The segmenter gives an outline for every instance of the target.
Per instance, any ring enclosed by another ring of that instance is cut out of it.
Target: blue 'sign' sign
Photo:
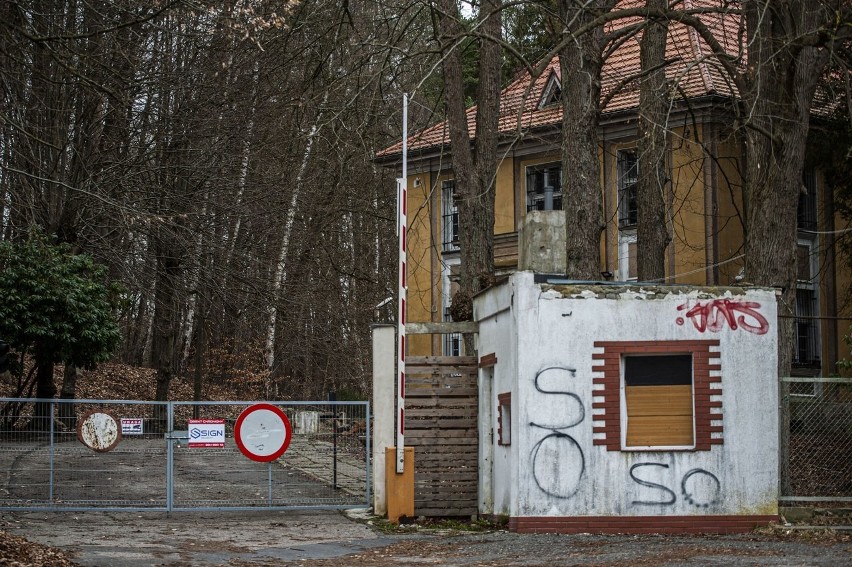
[[[197,447],[206,448],[220,448],[224,447],[225,439],[225,432],[224,419],[193,419],[188,421],[188,431],[189,439],[188,446],[191,448]]]

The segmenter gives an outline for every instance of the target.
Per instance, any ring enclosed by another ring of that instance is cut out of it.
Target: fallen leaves
[[[71,560],[64,552],[35,543],[29,541],[21,537],[10,534],[4,531],[0,531],[0,565],[12,567],[74,567],[80,565]]]

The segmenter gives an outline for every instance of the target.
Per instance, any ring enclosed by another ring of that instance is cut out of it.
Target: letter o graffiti
[[[542,438],[534,447],[532,454],[532,467],[533,477],[538,487],[548,495],[557,498],[570,498],[576,494],[580,487],[580,482],[584,474],[585,461],[582,449],[574,438],[569,435],[558,432],[554,432]],[[544,477],[545,467],[551,472],[550,476]],[[542,454],[541,450],[546,442],[549,443]],[[564,453],[574,453],[568,456]]]
[[[721,491],[721,485],[719,479],[713,474],[701,468],[697,468],[689,471],[684,475],[681,484],[682,495],[687,502],[697,507],[707,508],[711,505],[719,502],[719,498]],[[700,502],[695,499],[696,494],[688,492],[687,487],[687,483],[690,478],[699,474],[706,475],[715,486],[715,491],[712,499],[705,502]]]

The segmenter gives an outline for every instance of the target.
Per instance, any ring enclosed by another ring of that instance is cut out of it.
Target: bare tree
[[[669,107],[669,88],[666,78],[666,53],[668,22],[666,18],[651,18],[646,22],[640,42],[640,80],[638,160],[639,172],[637,187],[637,276],[640,281],[662,280],[665,276],[665,251],[671,239],[666,216],[666,196],[668,188],[668,170],[666,159],[668,153],[667,134],[667,119]],[[646,5],[651,10],[664,11],[668,4],[668,0],[647,0]]]
[[[779,370],[783,376],[789,374],[792,359],[793,329],[796,299],[797,265],[796,247],[797,207],[801,191],[807,138],[816,87],[836,42],[849,37],[852,6],[839,0],[772,2],[764,0],[743,0],[743,5],[748,51],[748,64],[740,78],[745,147],[746,259],[745,272],[748,280],[761,285],[775,286],[782,290],[780,303]]]
[[[597,25],[591,25],[596,19],[613,9],[616,0],[561,0],[559,4],[564,36],[561,41],[560,58],[563,110],[561,155],[563,174],[563,201],[566,214],[566,243],[567,275],[573,278],[595,280],[600,279],[600,239],[605,226],[599,170],[598,137],[598,124],[600,115],[601,75],[606,38],[603,28],[603,21]]]
[[[502,35],[501,16],[501,0],[486,0],[480,4],[475,26],[479,55],[475,118],[475,139],[471,142],[463,86],[464,82],[461,46],[468,33],[463,24],[458,4],[455,0],[443,0],[436,6],[437,36],[441,51],[447,118],[450,136],[455,186],[454,198],[459,210],[461,270],[458,290],[452,301],[451,314],[455,321],[463,321],[472,319],[472,298],[478,292],[491,284],[494,272],[493,241],[500,87],[502,61],[500,39]],[[472,340],[468,338],[465,343],[469,353],[473,351]]]

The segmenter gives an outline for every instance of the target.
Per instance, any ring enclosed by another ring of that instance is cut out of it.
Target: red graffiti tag
[[[685,314],[692,322],[696,329],[702,333],[706,331],[718,332],[724,328],[726,322],[732,331],[741,328],[748,332],[760,335],[767,333],[769,326],[767,321],[756,309],[761,307],[760,303],[754,302],[743,302],[726,299],[717,299],[704,302],[699,302],[690,309],[688,303],[677,306],[678,311],[688,310]],[[675,322],[679,325],[683,325],[685,321],[683,317],[678,317]],[[745,321],[748,316],[750,322]]]

